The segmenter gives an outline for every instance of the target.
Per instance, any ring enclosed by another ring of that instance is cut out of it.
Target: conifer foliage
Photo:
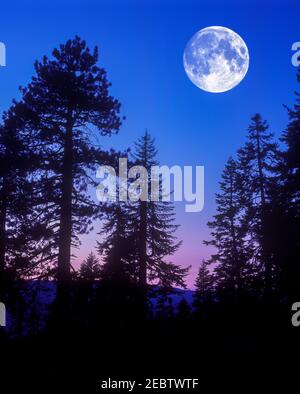
[[[135,201],[122,202],[118,201],[111,206],[100,235],[105,235],[103,240],[98,241],[98,250],[105,255],[104,275],[121,275],[128,278],[134,283],[138,283],[145,288],[147,284],[154,283],[169,288],[173,285],[184,286],[184,280],[189,268],[183,268],[166,260],[177,251],[181,243],[177,241],[175,233],[178,227],[174,222],[175,218],[174,207],[171,201],[155,201],[151,200],[151,167],[159,164],[156,158],[157,152],[154,140],[146,130],[144,135],[137,140],[133,154],[133,163],[137,166],[142,166],[146,173],[143,177],[141,173],[136,173],[136,179],[129,180],[128,187],[136,196]]]
[[[97,185],[91,175],[95,173],[97,164],[106,164],[111,163],[112,155],[95,145],[93,137],[98,135],[105,136],[118,132],[121,123],[119,115],[120,103],[109,95],[109,83],[107,79],[105,70],[97,65],[98,59],[98,51],[97,47],[91,52],[84,41],[76,36],[73,40],[69,40],[58,49],[54,49],[52,60],[45,57],[39,62],[35,62],[35,70],[36,74],[29,85],[21,90],[22,94],[22,103],[27,109],[27,123],[32,127],[32,133],[41,145],[44,153],[45,160],[42,167],[42,174],[40,182],[42,192],[46,199],[42,210],[46,212],[48,225],[54,232],[54,242],[57,249],[57,278],[61,283],[70,281],[71,275],[71,248],[78,240],[78,235],[88,232],[91,226],[91,219],[99,214],[99,207],[88,194],[88,187]]]

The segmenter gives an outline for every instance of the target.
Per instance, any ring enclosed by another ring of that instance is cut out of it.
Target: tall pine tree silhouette
[[[249,263],[251,252],[251,246],[246,239],[247,231],[245,224],[245,205],[250,199],[244,184],[244,178],[239,172],[237,162],[231,157],[226,164],[220,184],[220,192],[216,194],[217,213],[214,218],[208,225],[211,230],[212,240],[208,241],[204,241],[205,244],[214,246],[217,252],[211,256],[210,263],[217,263],[215,270],[217,289],[235,296],[243,289],[249,287],[249,283],[251,276],[251,267]]]
[[[198,274],[196,278],[195,285],[195,290],[193,296],[193,305],[197,313],[203,313],[208,305],[213,301],[214,290],[215,278],[213,273],[209,269],[209,265],[210,263],[203,259],[199,267]]]
[[[9,272],[11,277],[18,278],[25,278],[41,272],[39,265],[43,262],[47,261],[47,257],[50,252],[47,239],[49,235],[46,224],[37,218],[36,207],[39,203],[39,194],[36,190],[39,169],[43,158],[39,149],[39,145],[32,135],[23,119],[26,111],[23,105],[19,103],[15,103],[4,115],[0,133],[0,206],[0,277]]]
[[[138,284],[145,289],[148,283],[155,283],[169,288],[173,285],[184,286],[184,280],[189,268],[182,268],[165,260],[178,249],[181,243],[176,241],[175,231],[179,228],[174,222],[175,216],[173,204],[169,201],[161,201],[161,195],[159,201],[151,201],[151,167],[159,164],[156,159],[157,151],[150,133],[146,132],[136,143],[133,155],[133,164],[144,167],[142,171],[147,170],[147,174],[143,177],[138,171],[134,180],[129,179],[127,187],[131,196],[127,202],[117,201],[109,205],[106,210],[106,217],[100,234],[101,238],[98,242],[98,250],[104,259],[103,272],[103,277],[107,279],[119,279],[126,280],[132,283]],[[133,195],[135,201],[130,201]]]
[[[101,266],[99,261],[93,252],[90,252],[86,259],[81,263],[79,272],[80,278],[86,281],[92,282],[101,278]]]
[[[41,62],[35,62],[35,68],[36,74],[29,85],[21,90],[23,95],[22,102],[27,108],[32,129],[36,138],[43,147],[46,157],[43,169],[43,178],[41,182],[42,192],[45,196],[49,225],[55,232],[54,242],[57,248],[57,267],[56,276],[60,284],[67,284],[71,278],[71,246],[75,244],[79,234],[86,233],[91,225],[91,219],[99,213],[99,207],[88,194],[88,186],[96,186],[91,174],[95,173],[97,163],[106,164],[111,163],[112,156],[108,153],[102,151],[94,142],[98,135],[105,136],[117,132],[120,126],[120,119],[118,115],[120,106],[119,102],[109,95],[109,83],[104,69],[97,66],[98,56],[98,51],[97,47],[91,52],[84,41],[76,36],[74,40],[70,40],[53,51],[53,59],[48,59],[45,55]]]
[[[285,291],[293,301],[299,294],[300,264],[299,266],[300,256],[300,244],[299,240],[300,228],[300,93],[296,92],[296,102],[292,108],[286,107],[289,118],[289,122],[286,129],[283,133],[282,140],[285,144],[286,148],[282,155],[281,176],[281,182],[282,186],[281,193],[281,199],[284,207],[283,214],[284,220],[280,224],[280,239],[283,244],[281,250],[282,272],[282,283]],[[300,82],[300,69],[298,69],[297,76],[297,81]]]
[[[139,283],[144,289],[148,282],[157,283],[163,286],[169,287],[176,285],[184,287],[184,279],[187,274],[189,268],[183,268],[171,262],[167,261],[167,258],[176,252],[180,246],[181,242],[176,241],[175,232],[179,226],[174,223],[175,216],[173,203],[169,201],[162,201],[160,197],[157,201],[151,201],[151,167],[159,164],[156,159],[157,151],[154,140],[147,131],[136,143],[133,155],[136,165],[141,166],[148,171],[142,185],[141,195],[145,193],[146,198],[141,198],[134,204],[133,211],[133,230],[137,239],[138,251],[137,251],[139,266]]]
[[[272,198],[273,192],[277,179],[278,162],[279,154],[278,147],[273,138],[273,134],[268,131],[268,125],[266,121],[262,119],[261,114],[257,114],[252,117],[250,125],[248,129],[247,141],[244,147],[239,150],[239,165],[243,172],[246,183],[246,188],[251,194],[251,200],[248,200],[247,206],[248,216],[248,232],[250,237],[254,240],[253,247],[255,250],[254,260],[260,265],[262,271],[265,293],[268,297],[274,290],[278,274],[278,268],[274,262],[272,250],[271,234]]]

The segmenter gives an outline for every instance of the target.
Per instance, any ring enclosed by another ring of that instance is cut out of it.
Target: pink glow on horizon
[[[178,251],[174,255],[170,257],[170,261],[175,263],[184,267],[191,265],[191,268],[189,274],[186,279],[186,284],[189,289],[193,289],[196,276],[198,272],[198,267],[202,260],[208,258],[211,254],[213,249],[204,245],[203,240],[209,239],[208,228],[204,229],[205,231],[195,233],[192,229],[187,228],[183,224],[178,232],[178,239],[183,240],[183,243]],[[97,235],[97,231],[94,231],[89,234],[82,237],[82,246],[77,250],[73,250],[74,257],[72,261],[74,268],[78,268],[81,263],[91,251],[95,252]]]

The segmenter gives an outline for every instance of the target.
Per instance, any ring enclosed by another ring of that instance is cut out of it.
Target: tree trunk
[[[140,253],[139,270],[139,282],[142,287],[146,287],[147,283],[147,202],[145,201],[141,201],[140,212],[140,237],[139,241],[140,245],[139,244]]]
[[[234,215],[235,207],[233,201],[234,186],[233,185],[233,174],[231,174],[230,183],[230,210],[231,212],[229,220],[230,220],[230,227],[232,243],[232,254],[234,266],[234,276],[232,281],[234,290],[235,297],[238,296],[241,286],[241,272],[240,261],[238,252],[237,247],[237,243],[235,227],[234,219]]]
[[[268,249],[267,232],[268,230],[266,224],[266,214],[267,216],[266,207],[265,184],[265,180],[263,172],[263,168],[262,155],[260,143],[260,137],[257,129],[256,139],[257,145],[256,147],[257,151],[257,157],[259,177],[259,185],[261,202],[260,203],[261,240],[262,256],[262,260],[264,265],[265,273],[265,279],[264,277],[265,285],[265,290],[266,298],[269,298],[271,294],[272,282],[272,267],[269,250]]]
[[[262,211],[265,207],[265,186],[263,170],[262,157],[261,149],[260,144],[260,137],[258,131],[257,131],[256,135],[256,139],[257,147],[256,145],[257,153],[258,168],[259,174],[259,185],[260,191],[261,203]]]
[[[5,264],[6,242],[6,227],[7,205],[7,181],[5,177],[3,179],[3,183],[1,193],[0,219],[0,280],[3,279],[3,275],[5,270]]]
[[[71,251],[72,229],[72,200],[73,178],[73,129],[73,123],[70,117],[69,117],[66,128],[63,162],[62,183],[60,211],[59,249],[58,260],[58,280],[59,284],[67,284],[70,280],[71,272],[70,267]]]

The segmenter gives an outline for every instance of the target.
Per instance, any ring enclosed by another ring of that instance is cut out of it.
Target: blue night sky
[[[294,102],[293,90],[297,89],[296,70],[291,63],[292,43],[300,40],[299,18],[300,6],[299,1],[203,1],[199,0],[171,1],[155,0],[125,1],[13,1],[1,3],[0,41],[5,43],[7,50],[7,67],[0,69],[1,110],[8,108],[12,99],[19,97],[18,86],[27,84],[33,74],[33,62],[45,54],[50,55],[53,48],[76,34],[85,39],[90,47],[98,44],[100,52],[99,63],[107,69],[109,79],[112,83],[111,93],[122,102],[122,114],[127,116],[118,136],[102,138],[102,146],[120,149],[132,146],[133,142],[147,128],[156,139],[161,164],[172,165],[205,165],[205,209],[199,213],[185,213],[183,203],[176,203],[177,221],[182,225],[178,234],[184,244],[173,260],[184,265],[193,264],[188,284],[191,286],[199,262],[211,252],[201,242],[208,237],[207,222],[214,213],[214,194],[217,190],[221,172],[227,159],[243,144],[250,117],[258,111],[267,119],[273,132],[278,137],[288,121],[282,103],[290,105]],[[215,94],[202,91],[192,84],[185,74],[182,62],[183,51],[187,42],[198,30],[211,25],[225,26],[237,32],[247,44],[250,55],[249,70],[244,80],[235,88],[225,93]],[[81,260],[94,247],[95,233],[83,238],[83,245],[74,262]]]

